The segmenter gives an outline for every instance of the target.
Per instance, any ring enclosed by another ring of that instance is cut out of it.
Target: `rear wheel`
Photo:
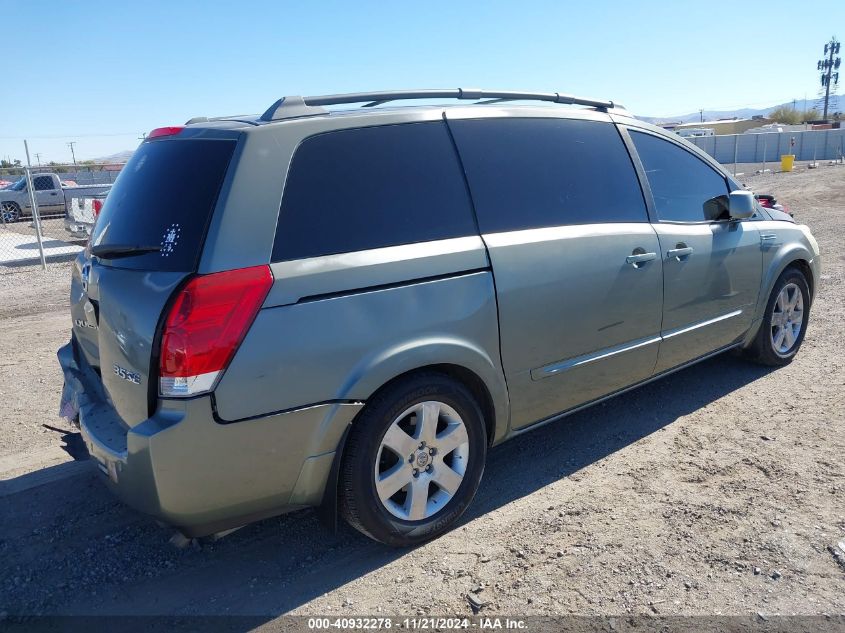
[[[763,321],[756,337],[746,354],[753,360],[771,366],[782,366],[790,363],[797,353],[803,341],[807,327],[811,300],[808,283],[802,272],[795,268],[789,268],[784,271],[775,284],[768,301]]]
[[[16,203],[7,201],[0,203],[0,212],[2,215],[3,221],[8,222],[15,222],[20,219],[21,211],[20,213],[20,208]]]
[[[471,394],[463,385],[442,374],[426,372],[401,380],[374,397],[354,424],[345,448],[342,466],[341,511],[351,525],[371,538],[393,546],[408,546],[436,537],[449,529],[462,514],[474,496],[482,475],[486,456],[487,437],[481,410]]]

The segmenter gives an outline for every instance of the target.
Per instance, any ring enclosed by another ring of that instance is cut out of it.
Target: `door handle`
[[[775,234],[761,234],[760,238],[762,242],[763,241],[772,241],[777,239],[777,235]]]
[[[626,262],[633,265],[635,267],[639,267],[638,265],[657,258],[657,254],[653,252],[646,253],[635,253],[630,255],[626,257]]]
[[[668,259],[675,258],[680,261],[682,258],[687,257],[692,254],[694,249],[681,243],[682,244],[678,244],[676,248],[668,250],[666,254]]]

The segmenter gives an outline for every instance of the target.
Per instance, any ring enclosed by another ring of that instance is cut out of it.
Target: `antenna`
[[[824,101],[823,119],[826,121],[828,117],[831,86],[832,83],[835,95],[839,81],[839,72],[833,72],[841,66],[841,57],[833,57],[840,52],[840,42],[833,36],[830,41],[825,43],[824,48],[825,58],[817,62],[817,70],[822,71],[821,78],[821,85],[825,92]]]

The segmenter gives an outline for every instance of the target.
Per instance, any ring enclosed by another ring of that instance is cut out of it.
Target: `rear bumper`
[[[323,404],[228,424],[216,422],[211,395],[183,400],[162,400],[153,416],[133,427],[125,425],[108,402],[97,374],[74,354],[72,342],[57,352],[65,377],[65,394],[78,410],[82,435],[92,459],[96,462],[108,486],[128,505],[182,530],[190,536],[202,536],[299,507],[319,504],[340,439],[362,404]]]
[[[93,226],[93,224],[77,220],[70,217],[65,217],[64,222],[65,230],[73,237],[79,239],[85,239],[90,237]]]

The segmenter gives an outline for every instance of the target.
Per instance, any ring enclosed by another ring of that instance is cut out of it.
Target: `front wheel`
[[[463,513],[475,495],[485,465],[487,440],[485,425],[479,405],[463,385],[442,374],[427,371],[398,381],[375,396],[354,423],[344,451],[340,500],[341,511],[351,525],[369,537],[392,546],[410,546],[438,536],[450,528]]]
[[[763,322],[754,341],[747,351],[747,355],[753,360],[766,365],[775,366],[782,366],[790,363],[797,353],[803,341],[808,323],[811,299],[808,283],[802,272],[795,268],[788,268],[781,275],[775,284],[767,304]]]

